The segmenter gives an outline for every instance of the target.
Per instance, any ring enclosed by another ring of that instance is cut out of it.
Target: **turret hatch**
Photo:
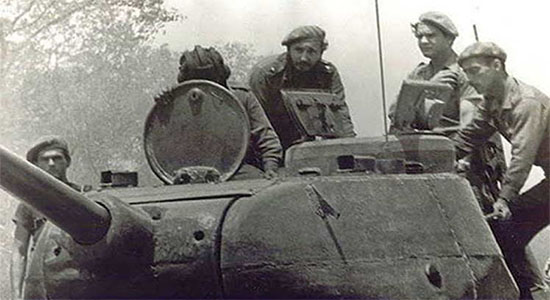
[[[204,80],[191,80],[178,85],[167,92],[166,103],[157,103],[151,110],[145,123],[144,142],[146,156],[150,166],[155,174],[163,181],[168,184],[177,183],[176,174],[184,170],[192,176],[217,176],[219,181],[224,181],[231,177],[239,167],[245,155],[249,139],[249,122],[243,106],[235,96],[225,88],[215,83]]]

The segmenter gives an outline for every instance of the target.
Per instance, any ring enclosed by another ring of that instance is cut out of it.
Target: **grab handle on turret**
[[[104,207],[88,198],[34,165],[19,157],[0,145],[0,186],[4,189],[41,213],[50,221],[68,234],[77,242],[81,244],[92,244],[102,239],[109,229],[111,218],[109,211]]]

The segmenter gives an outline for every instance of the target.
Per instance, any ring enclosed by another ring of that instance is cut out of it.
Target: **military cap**
[[[457,30],[454,24],[449,17],[442,13],[433,11],[432,11],[421,14],[419,18],[419,22],[434,26],[436,27],[446,34],[456,37],[459,35]]]
[[[476,57],[490,57],[497,58],[505,62],[507,57],[507,56],[503,49],[494,43],[490,42],[477,42],[465,48],[459,56],[458,61],[460,65],[464,60],[469,58]]]
[[[68,145],[66,141],[62,138],[58,136],[44,136],[27,152],[26,157],[28,161],[32,163],[36,163],[38,159],[38,156],[41,151],[54,149],[58,149],[62,151],[66,159],[70,162],[71,158],[70,158]]]
[[[185,51],[180,58],[180,65],[179,67],[180,71],[178,75],[178,83],[190,79],[205,79],[200,77],[210,74],[215,75],[222,84],[230,75],[230,70],[228,66],[224,64],[223,56],[213,47],[208,48],[204,48],[198,45],[196,45],[192,51]]]
[[[317,26],[311,25],[307,25],[305,26],[301,26],[291,31],[283,40],[281,44],[284,46],[289,46],[297,42],[308,39],[314,39],[319,40],[322,44],[324,49],[329,43],[325,40],[325,31],[321,28]]]

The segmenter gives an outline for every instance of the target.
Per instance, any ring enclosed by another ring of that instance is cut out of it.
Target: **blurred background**
[[[105,170],[138,171],[141,185],[161,185],[150,171],[142,151],[142,136],[144,120],[153,103],[152,97],[162,89],[175,83],[180,53],[197,45],[214,46],[221,52],[232,69],[232,80],[247,82],[248,69],[262,57],[283,52],[280,42],[287,33],[297,26],[311,24],[320,26],[326,31],[329,47],[323,57],[337,65],[346,89],[347,100],[356,129],[360,136],[375,136],[384,134],[375,6],[374,0],[267,0],[261,1],[247,0],[0,0],[0,144],[22,156],[40,136],[54,134],[64,136],[70,144],[73,160],[68,176],[73,182],[98,186],[100,172]],[[453,47],[457,53],[474,41],[473,24],[477,26],[480,40],[496,42],[508,52],[507,70],[510,74],[550,95],[550,41],[543,29],[550,28],[549,1],[527,0],[517,1],[479,0],[457,1],[441,0],[382,0],[379,4],[383,60],[385,75],[387,102],[392,102],[398,92],[401,81],[423,59],[410,28],[422,12],[434,10],[444,12],[452,18],[460,33]],[[0,207],[4,216],[0,222],[0,298],[9,298],[9,259],[13,228],[11,220],[17,202],[0,190]],[[550,234],[548,229],[532,243],[541,262],[550,254]],[[541,171],[535,168],[526,186],[530,186],[541,180]]]

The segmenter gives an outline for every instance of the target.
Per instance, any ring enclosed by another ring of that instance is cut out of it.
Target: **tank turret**
[[[26,279],[25,298],[156,298],[336,298],[391,299],[517,299],[517,289],[468,183],[453,171],[454,151],[450,140],[440,135],[413,134],[385,137],[314,140],[292,147],[287,151],[281,179],[228,180],[239,167],[246,148],[248,126],[242,108],[225,88],[211,83],[191,82],[176,87],[174,103],[154,106],[145,125],[145,152],[153,170],[166,185],[154,187],[110,187],[84,194],[78,194],[30,164],[5,150],[1,150],[0,182],[3,187],[42,213],[50,220],[37,241]],[[309,129],[328,134],[339,131],[329,121],[315,122],[316,115],[327,116],[329,104],[301,117],[311,120]],[[316,94],[306,94],[309,102],[315,103]],[[187,180],[177,180],[183,170]]]

